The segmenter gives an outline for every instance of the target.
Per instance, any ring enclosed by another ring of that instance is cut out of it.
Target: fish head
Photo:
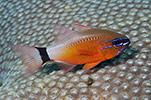
[[[116,38],[112,40],[112,45],[114,50],[116,54],[117,55],[118,55],[125,49],[129,46],[130,42],[129,38],[127,38],[126,36],[122,38]]]
[[[129,38],[121,34],[116,33],[118,34],[116,35],[112,35],[112,38],[111,36],[109,40],[109,37],[107,41],[103,43],[103,46],[99,49],[101,49],[101,53],[104,55],[105,59],[110,59],[118,55],[123,51],[129,46],[130,42]]]

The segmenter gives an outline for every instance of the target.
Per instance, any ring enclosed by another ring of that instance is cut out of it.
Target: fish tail
[[[43,63],[45,63],[45,62],[50,60],[47,54],[46,49],[46,48],[31,47],[29,46],[15,45],[14,44],[13,49],[16,53],[19,58],[23,60],[24,66],[25,75],[24,75],[26,78],[33,74],[36,70],[40,68]]]

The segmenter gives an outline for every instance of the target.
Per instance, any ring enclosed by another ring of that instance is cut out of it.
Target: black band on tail
[[[46,48],[44,48],[34,47],[37,48],[40,53],[41,57],[43,61],[43,63],[48,62],[46,61],[50,61],[50,59],[47,53]]]

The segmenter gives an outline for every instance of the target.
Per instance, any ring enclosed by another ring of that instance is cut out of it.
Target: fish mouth
[[[131,43],[129,39],[130,38],[124,38],[122,39],[123,43],[123,46],[127,46]]]
[[[129,38],[125,37],[127,38],[122,38],[122,45],[123,47],[115,54],[117,55],[127,47],[128,47],[131,42],[130,42]]]
[[[126,37],[122,38],[114,38],[116,39],[112,40],[112,44],[114,47],[125,46],[129,45],[130,44],[130,40]]]

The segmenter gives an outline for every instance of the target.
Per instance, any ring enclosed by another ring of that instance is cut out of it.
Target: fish
[[[66,27],[60,25],[56,25],[54,28],[54,32],[56,32],[57,33],[56,38],[54,41],[54,45],[53,45],[46,47],[36,47],[20,45],[15,45],[14,44],[13,49],[17,56],[23,61],[25,68],[24,67],[25,75],[23,76],[28,77],[32,75],[32,74],[44,64],[50,61],[51,61],[59,65],[62,70],[66,73],[68,72],[77,65],[85,64],[84,65],[82,69],[83,70],[87,70],[92,68],[99,64],[101,62],[112,58],[118,55],[129,46],[130,42],[129,38],[126,36],[118,33],[111,30],[99,28],[95,28],[78,24],[72,24],[72,25],[75,29],[75,31],[72,30]]]

